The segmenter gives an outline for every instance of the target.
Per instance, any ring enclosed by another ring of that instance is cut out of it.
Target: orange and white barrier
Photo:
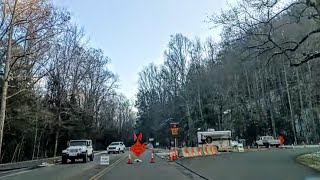
[[[191,148],[187,147],[183,147],[181,153],[182,151],[182,156],[185,157],[192,157],[191,150]]]
[[[202,149],[201,147],[196,147],[198,155],[201,156],[203,156]]]
[[[204,155],[207,155],[205,156],[210,155],[208,150],[208,146],[204,145],[202,146],[203,148]]]
[[[215,145],[203,145],[203,149],[204,155],[213,155],[217,153],[217,149]]]
[[[198,156],[196,154],[196,152],[195,147],[190,147],[192,153],[192,157]]]
[[[217,154],[217,147],[213,145],[209,146],[211,148],[209,148],[212,154],[212,155]]]
[[[184,147],[181,149],[181,153],[183,157],[191,157],[204,156],[217,154],[217,149],[215,145],[202,145],[204,146],[194,147]]]

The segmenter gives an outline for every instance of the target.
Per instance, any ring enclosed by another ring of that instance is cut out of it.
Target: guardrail
[[[40,159],[32,160],[17,162],[10,163],[0,164],[0,171],[5,171],[24,168],[29,168],[38,166],[44,163],[50,163],[48,164],[56,163],[61,161],[61,156],[57,156],[57,157],[46,158]],[[100,151],[95,151],[95,153],[98,153],[102,151]]]
[[[10,163],[0,164],[0,171],[6,171],[15,169],[26,168],[34,167],[42,164],[43,163],[55,163],[61,159],[60,155],[59,157],[54,157],[41,159],[25,161]]]

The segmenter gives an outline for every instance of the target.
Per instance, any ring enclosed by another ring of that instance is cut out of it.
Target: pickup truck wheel
[[[212,142],[212,138],[211,137],[207,137],[206,139],[206,143],[210,144]]]
[[[91,162],[92,161],[94,160],[94,156],[93,151],[90,157],[89,156]]]
[[[65,164],[67,163],[67,158],[66,157],[62,157],[62,162],[60,163]]]
[[[75,163],[75,159],[73,158],[71,158],[71,163]]]
[[[86,163],[88,159],[88,157],[87,152],[83,158],[83,163]]]

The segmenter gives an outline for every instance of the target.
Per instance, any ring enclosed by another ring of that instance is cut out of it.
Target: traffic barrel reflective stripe
[[[203,156],[201,149],[201,147],[197,147],[197,151],[199,156]]]
[[[217,149],[215,145],[213,145],[209,148],[211,148],[212,154],[216,154],[217,153]]]
[[[204,155],[209,155],[208,148],[208,146],[207,145],[203,145],[203,149]]]
[[[190,153],[188,152],[190,152],[188,147],[183,147],[182,150],[182,156],[185,157],[190,157]]]
[[[195,152],[195,148],[193,147],[191,147],[192,155],[194,158],[196,156]]]

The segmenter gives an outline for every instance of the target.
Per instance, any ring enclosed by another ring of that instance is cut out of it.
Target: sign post
[[[169,124],[171,125],[170,131],[171,129],[171,134],[174,138],[174,150],[176,153],[177,145],[177,138],[179,130],[180,129],[176,126],[180,123],[174,122]]]

